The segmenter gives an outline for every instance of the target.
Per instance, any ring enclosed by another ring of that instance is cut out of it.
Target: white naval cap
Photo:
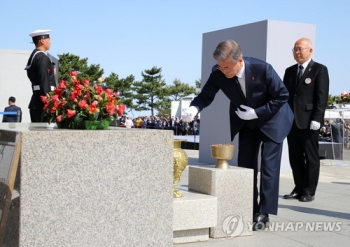
[[[51,30],[36,30],[29,34],[30,37],[32,37],[33,41],[36,40],[44,38],[48,38],[51,36],[49,36],[51,32]]]

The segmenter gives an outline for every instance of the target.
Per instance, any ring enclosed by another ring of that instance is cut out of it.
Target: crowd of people
[[[173,130],[174,135],[199,135],[200,124],[200,120],[198,116],[195,117],[193,121],[189,122],[184,122],[181,117],[159,116],[160,117],[154,116],[140,116],[135,118],[131,118],[131,116],[124,115],[117,120],[117,125],[121,127],[132,128],[141,128],[154,129]]]
[[[350,133],[350,122],[348,121],[343,121],[342,119],[338,118],[334,120],[325,120],[323,126],[320,128],[319,133],[319,141],[324,142],[344,143],[344,148],[350,148],[348,145],[349,141]]]

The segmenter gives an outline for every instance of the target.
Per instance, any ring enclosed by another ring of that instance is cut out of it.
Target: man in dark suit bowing
[[[269,220],[269,214],[277,214],[280,167],[283,141],[289,132],[293,121],[293,114],[288,104],[289,93],[282,81],[270,64],[255,58],[243,57],[240,46],[234,40],[228,40],[220,43],[214,52],[213,56],[217,63],[201,92],[191,103],[189,108],[182,116],[183,121],[191,121],[196,114],[211,104],[220,88],[230,101],[230,118],[231,140],[239,133],[239,143],[238,166],[254,169],[254,175],[253,230],[264,229]],[[257,177],[258,173],[258,154],[261,145],[260,199],[258,203]]]
[[[318,182],[320,167],[320,161],[318,151],[318,137],[320,126],[323,121],[328,99],[329,87],[329,77],[327,67],[321,64],[314,62],[311,58],[313,50],[312,43],[309,39],[304,38],[297,40],[292,51],[297,64],[286,69],[283,81],[291,94],[288,102],[294,113],[295,119],[290,133],[287,138],[289,149],[289,157],[291,168],[292,168],[295,187],[290,194],[284,195],[283,199],[297,199],[302,202],[308,202],[313,201]]]

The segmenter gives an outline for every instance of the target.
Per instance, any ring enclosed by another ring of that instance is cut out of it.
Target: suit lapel
[[[244,59],[245,67],[245,81],[246,93],[246,97],[247,101],[252,98],[254,87],[255,78],[253,69],[250,63],[247,59]]]

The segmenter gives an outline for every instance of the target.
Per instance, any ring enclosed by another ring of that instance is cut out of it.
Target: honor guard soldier
[[[32,89],[33,93],[28,107],[30,111],[31,122],[47,122],[43,114],[43,103],[40,96],[44,96],[54,89],[56,85],[54,74],[54,69],[52,63],[50,59],[47,55],[47,51],[49,50],[51,45],[50,36],[51,30],[37,30],[29,34],[32,38],[35,48],[31,54],[28,60],[25,70],[27,70],[27,75],[31,82]]]

